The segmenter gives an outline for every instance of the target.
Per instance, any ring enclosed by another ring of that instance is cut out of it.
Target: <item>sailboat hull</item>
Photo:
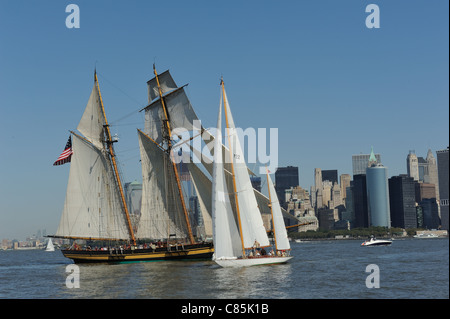
[[[203,259],[211,259],[214,252],[212,243],[202,243],[200,244],[196,244],[167,248],[167,247],[152,249],[137,249],[133,250],[129,249],[123,250],[119,249],[101,250],[61,250],[65,257],[71,259],[76,263],[110,263],[133,262],[147,261],[170,260]]]
[[[214,260],[217,264],[224,268],[231,267],[245,267],[261,265],[280,264],[288,262],[293,256],[288,256],[286,257],[260,257],[248,258],[224,259]]]

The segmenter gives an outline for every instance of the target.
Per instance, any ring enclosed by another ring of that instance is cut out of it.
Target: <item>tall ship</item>
[[[133,221],[128,210],[114,147],[116,140],[112,138],[103,103],[96,71],[94,75],[94,86],[76,132],[72,131],[66,148],[54,165],[62,164],[70,161],[70,171],[63,212],[56,234],[48,237],[70,239],[74,241],[70,248],[61,250],[64,256],[71,259],[76,263],[111,263],[135,261],[188,259],[211,259],[214,251],[213,243],[201,240],[194,234],[190,216],[183,193],[179,170],[174,159],[173,133],[177,128],[192,129],[192,123],[197,117],[185,92],[184,86],[178,88],[168,70],[159,75],[154,67],[154,78],[148,81],[149,105],[142,109],[145,113],[145,124],[144,131],[138,130],[138,134],[143,178],[141,214],[137,221]]]

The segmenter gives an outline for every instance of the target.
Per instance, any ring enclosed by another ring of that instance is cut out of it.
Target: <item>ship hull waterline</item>
[[[286,263],[294,256],[284,256],[280,257],[276,256],[277,257],[260,257],[246,258],[224,259],[218,259],[214,260],[217,264],[224,268],[233,267],[245,267],[263,265],[281,264]]]
[[[166,248],[159,248],[155,250],[150,248],[144,249],[137,249],[133,250],[129,249],[124,250],[116,249],[101,251],[103,250],[61,250],[61,251],[65,257],[71,259],[76,263],[114,263],[135,262],[152,261],[175,260],[203,259],[210,260],[214,252],[212,244],[197,244],[192,245],[186,245],[183,247],[173,247],[169,250]]]

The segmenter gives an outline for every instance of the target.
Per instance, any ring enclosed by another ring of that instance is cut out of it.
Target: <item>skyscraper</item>
[[[370,154],[359,154],[357,155],[352,155],[352,161],[353,175],[364,174],[366,174],[366,168],[368,167]],[[375,156],[377,160],[377,162],[381,162],[381,159],[380,154],[375,154]]]
[[[350,187],[351,176],[348,174],[341,174],[340,178],[341,196],[343,201],[345,202],[345,198],[347,198],[346,189],[348,187]]]
[[[314,173],[314,179],[315,183],[314,194],[311,195],[315,197],[315,201],[316,214],[318,208],[322,208],[324,204],[323,199],[323,189],[322,176],[322,172],[320,168],[315,168]]]
[[[437,163],[435,158],[432,152],[429,148],[426,159],[427,164],[425,173],[424,178],[424,182],[427,183],[434,184],[435,186],[435,191],[436,195],[435,197],[438,201],[438,203],[440,199],[439,190],[439,184],[437,167]]]
[[[439,228],[438,206],[435,199],[433,198],[431,199],[423,199],[419,204],[419,205],[422,209],[423,219],[423,227],[430,229],[435,229]]]
[[[370,226],[381,226],[390,228],[391,224],[388,183],[387,168],[377,161],[372,149],[371,155],[369,159],[369,165],[366,170],[367,200]]]
[[[353,181],[351,182],[352,188],[353,201],[354,217],[354,227],[369,227],[368,208],[367,201],[366,178],[366,174],[358,174],[353,176]]]
[[[404,174],[398,176],[394,176],[389,179],[389,196],[391,216],[391,227],[412,228],[417,228],[417,218],[415,204],[415,182],[413,178]]]
[[[298,167],[290,166],[286,167],[278,167],[275,173],[275,187],[277,195],[281,205],[284,205],[285,201],[285,190],[299,185],[299,180]]]
[[[408,155],[407,158],[407,170],[408,176],[412,177],[415,181],[419,181],[419,164],[418,159],[416,155],[414,150],[410,150]]]
[[[439,189],[440,203],[441,223],[442,229],[449,230],[449,148],[437,151],[437,163],[438,171]]]
[[[331,182],[333,183],[331,184],[338,183],[338,171],[336,170],[322,170],[322,181],[326,181],[327,180]]]

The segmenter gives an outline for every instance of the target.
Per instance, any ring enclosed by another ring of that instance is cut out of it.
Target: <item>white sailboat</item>
[[[266,248],[271,246],[264,226],[251,183],[244,157],[226,95],[223,81],[221,81],[221,101],[219,111],[217,127],[217,137],[214,141],[214,146],[212,208],[213,233],[215,252],[213,259],[217,264],[223,267],[241,267],[268,264],[284,263],[293,257],[288,256],[290,248],[278,200],[271,201],[274,229],[274,235],[278,236],[276,242],[276,252],[264,254]],[[233,182],[233,190],[229,193],[225,179],[224,164],[222,158],[222,138],[221,134],[222,110],[222,101],[224,106],[226,125],[226,133],[229,142],[231,171]],[[234,216],[229,197],[231,193],[234,198],[234,203],[236,210],[236,216]],[[269,193],[273,192],[269,183]],[[277,194],[272,193],[275,199]]]
[[[45,251],[50,252],[55,251],[54,244],[53,246],[52,240],[53,239],[49,238]]]

